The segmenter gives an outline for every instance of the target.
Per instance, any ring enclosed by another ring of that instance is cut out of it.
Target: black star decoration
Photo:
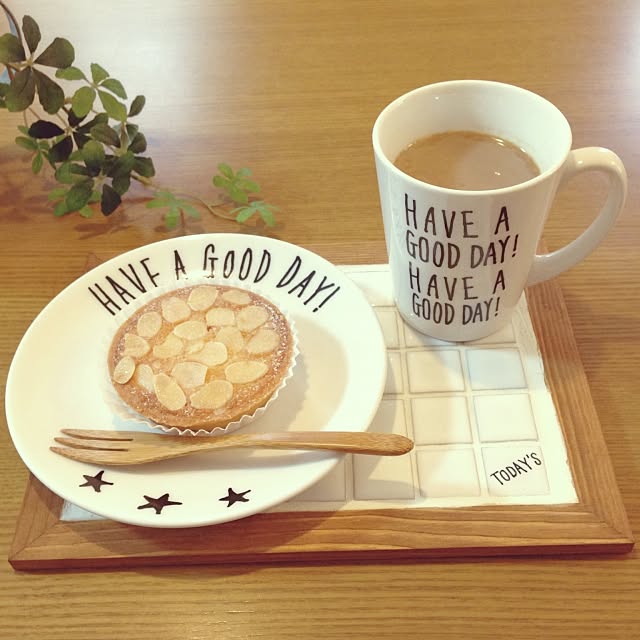
[[[103,480],[102,477],[105,471],[101,469],[95,476],[85,475],[83,474],[84,479],[85,477],[86,482],[78,486],[85,487],[91,486],[95,492],[100,492],[103,485],[113,485],[114,483]]]
[[[227,496],[219,498],[219,501],[227,501],[227,507],[230,507],[237,502],[247,502],[250,500],[244,496],[252,490],[247,490],[240,493],[236,493],[231,487],[229,487]]]
[[[155,509],[157,515],[161,514],[163,508],[167,506],[174,505],[181,505],[181,502],[173,501],[169,500],[169,494],[167,493],[158,498],[154,498],[144,495],[145,500],[147,500],[147,503],[143,505],[137,507],[139,510],[144,509],[151,508]]]

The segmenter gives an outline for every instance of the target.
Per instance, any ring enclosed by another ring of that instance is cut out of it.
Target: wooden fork
[[[65,437],[54,437],[55,441],[65,447],[50,446],[51,451],[77,461],[107,466],[141,464],[183,456],[203,451],[239,448],[282,449],[295,450],[328,450],[364,454],[390,456],[405,454],[413,448],[413,441],[403,436],[385,433],[322,431],[243,434],[234,434],[206,437],[173,436],[141,432],[73,429],[61,429]]]

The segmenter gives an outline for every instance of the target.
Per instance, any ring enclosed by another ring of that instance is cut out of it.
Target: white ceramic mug
[[[572,150],[571,128],[562,113],[547,100],[525,89],[492,81],[462,80],[424,86],[397,98],[380,113],[373,128],[373,144],[387,247],[396,305],[407,323],[422,333],[447,341],[475,340],[491,334],[507,323],[526,286],[554,277],[584,259],[602,241],[622,209],[626,198],[627,180],[623,163],[611,150],[595,147]],[[524,150],[535,161],[541,174],[511,187],[481,191],[452,190],[424,183],[400,171],[393,164],[399,153],[411,143],[425,136],[448,131],[476,131],[508,140]],[[608,196],[600,214],[577,239],[554,253],[536,256],[536,248],[548,213],[558,187],[580,171],[603,171],[609,178]]]

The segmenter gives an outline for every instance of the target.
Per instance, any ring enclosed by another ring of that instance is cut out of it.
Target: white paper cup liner
[[[114,316],[113,328],[105,340],[104,349],[104,371],[103,396],[109,410],[116,416],[122,420],[172,435],[201,436],[219,435],[231,432],[246,426],[264,413],[273,404],[292,377],[299,352],[297,332],[289,312],[279,304],[274,303],[268,294],[253,285],[249,286],[241,282],[230,280],[212,282],[209,277],[193,275],[171,285],[161,286],[138,297],[122,312]],[[292,337],[292,353],[289,366],[279,384],[266,402],[251,414],[246,414],[224,426],[199,429],[169,426],[158,423],[139,413],[123,401],[113,386],[108,369],[108,355],[113,338],[122,324],[142,307],[156,298],[172,291],[199,285],[206,285],[226,287],[235,287],[251,292],[264,298],[279,309],[287,321]]]

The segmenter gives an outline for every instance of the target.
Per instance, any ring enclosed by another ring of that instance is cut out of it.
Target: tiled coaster
[[[479,341],[461,344],[448,343],[423,336],[404,324],[393,303],[388,265],[344,266],[344,270],[360,286],[379,318],[388,352],[388,374],[383,400],[370,428],[374,431],[394,432],[411,437],[417,445],[409,455],[384,458],[349,454],[319,483],[271,511],[336,511],[341,509],[459,507],[494,504],[564,504],[577,502],[562,432],[544,376],[544,368],[523,295],[511,323],[497,333]],[[70,504],[64,504],[61,520],[85,520],[98,518]]]

